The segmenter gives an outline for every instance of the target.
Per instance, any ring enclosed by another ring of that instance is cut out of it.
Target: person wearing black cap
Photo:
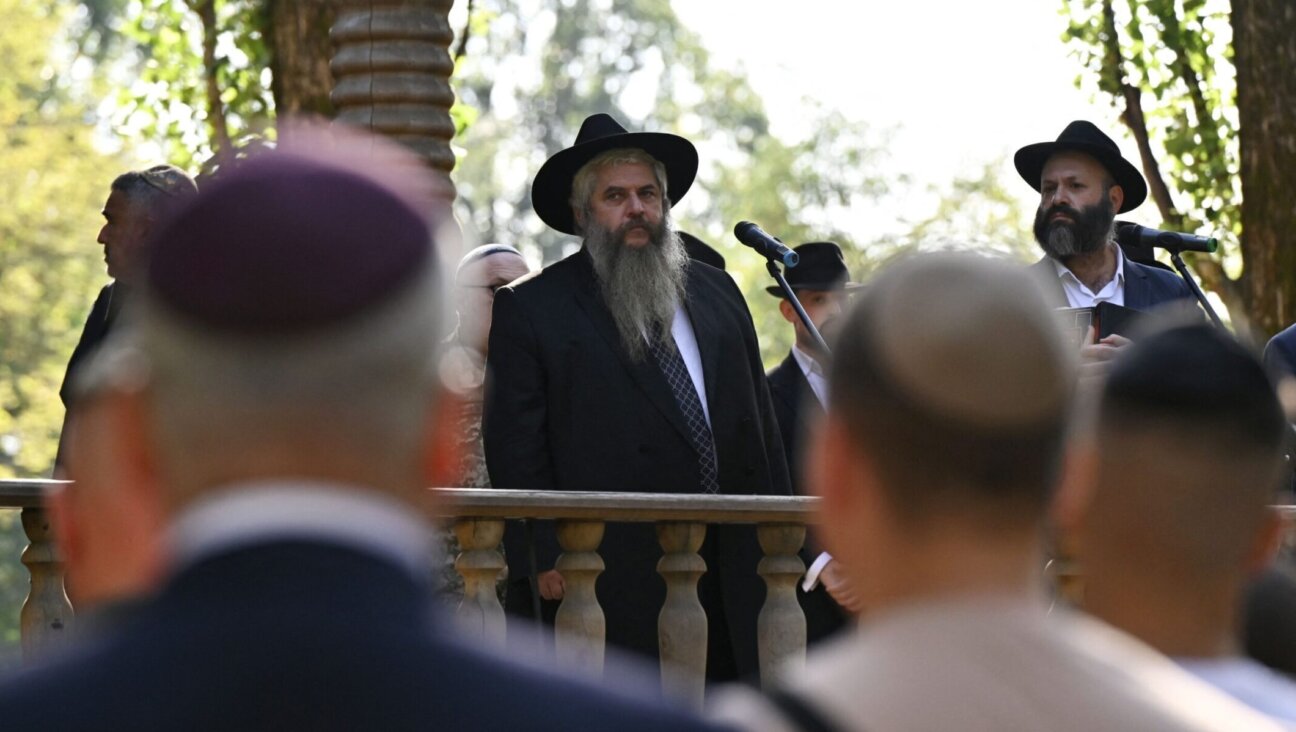
[[[751,316],[733,279],[713,267],[689,261],[669,214],[691,185],[699,163],[693,145],[681,137],[660,133],[630,133],[605,113],[586,118],[573,145],[550,158],[536,175],[532,190],[533,209],[552,229],[584,239],[579,252],[497,292],[490,339],[484,429],[486,455],[492,486],[507,489],[789,495],[788,473]],[[701,550],[707,569],[697,588],[709,622],[707,661],[709,678],[730,678],[757,672],[756,620],[765,590],[755,570],[761,554],[753,527],[711,526]],[[599,550],[607,569],[598,577],[597,596],[606,617],[606,642],[654,658],[658,655],[657,619],[665,597],[665,585],[656,568],[662,552],[652,525],[609,523]],[[530,550],[519,527],[509,526],[505,539],[509,567],[508,606],[514,612],[530,614]],[[535,527],[534,556],[539,594],[551,603],[564,595],[563,578],[553,567],[559,551],[551,525]]]
[[[1194,298],[1187,284],[1172,273],[1128,260],[1114,240],[1115,215],[1132,210],[1145,200],[1148,188],[1138,168],[1122,157],[1116,143],[1087,120],[1070,123],[1055,141],[1032,144],[1019,149],[1014,156],[1015,167],[1024,180],[1041,195],[1034,223],[1034,235],[1047,256],[1032,267],[1054,296],[1057,307],[1090,307],[1101,301],[1137,310],[1147,310],[1171,301]]]
[[[0,686],[0,716],[6,728],[41,730],[333,730],[702,729],[702,725],[662,704],[637,701],[607,682],[599,688],[505,663],[455,640],[456,629],[434,612],[427,486],[442,484],[455,460],[449,429],[454,402],[440,386],[438,360],[447,322],[434,237],[449,215],[443,192],[417,157],[377,140],[345,142],[332,138],[281,136],[279,149],[250,159],[212,184],[163,228],[131,312],[78,378],[82,388],[109,394],[106,417],[127,447],[122,457],[156,472],[157,501],[164,509],[170,568],[157,597],[120,628],[74,655],[26,672]]]
[[[804,495],[800,468],[807,425],[822,417],[827,397],[826,358],[779,286],[769,286],[766,292],[780,299],[780,314],[794,327],[795,339],[789,355],[767,375],[795,493]],[[840,247],[834,242],[810,242],[794,248],[800,258],[799,264],[785,273],[787,281],[813,323],[828,342],[834,337],[845,309],[849,292],[859,287],[851,278]],[[827,593],[848,591],[828,555],[805,550],[802,557],[810,565],[806,580],[800,587],[799,597],[807,617],[808,642],[813,643],[833,633],[845,623],[842,611]]]

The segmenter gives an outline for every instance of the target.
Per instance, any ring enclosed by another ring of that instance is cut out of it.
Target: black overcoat
[[[493,487],[510,489],[676,493],[700,493],[698,462],[683,417],[667,382],[651,359],[633,362],[622,345],[612,317],[604,302],[588,253],[584,249],[496,293],[490,339],[483,429],[486,458]],[[695,261],[687,265],[685,306],[699,345],[722,494],[790,495],[789,478],[751,316],[738,288],[726,273]],[[655,567],[662,553],[652,524],[608,524],[600,550],[606,566],[595,587],[606,616],[608,642],[651,656],[657,656],[657,619],[666,588]],[[728,633],[739,675],[757,671],[756,620],[764,595],[764,583],[755,571],[761,552],[752,526],[708,526],[708,567],[699,592],[713,628]],[[550,526],[536,526],[537,571],[552,569],[559,551]],[[511,579],[530,575],[519,531],[505,533]]]

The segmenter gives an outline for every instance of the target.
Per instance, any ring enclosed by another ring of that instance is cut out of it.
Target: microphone
[[[1142,226],[1137,223],[1116,221],[1117,237],[1118,243],[1124,247],[1134,246],[1163,248],[1173,253],[1188,251],[1215,253],[1218,248],[1218,240],[1213,237],[1203,237],[1191,234],[1163,231]]]
[[[799,255],[765,232],[757,224],[743,220],[734,227],[734,235],[743,244],[755,250],[768,259],[782,262],[786,268],[794,268],[799,263]]]

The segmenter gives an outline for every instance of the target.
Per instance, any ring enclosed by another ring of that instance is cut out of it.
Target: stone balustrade
[[[434,511],[450,523],[462,549],[454,564],[464,580],[464,595],[456,611],[466,633],[475,634],[483,644],[503,644],[506,622],[494,586],[505,565],[501,544],[505,518],[554,519],[562,552],[556,567],[562,571],[567,589],[555,623],[555,654],[563,661],[593,674],[603,670],[606,622],[593,588],[605,565],[597,552],[606,521],[655,523],[663,554],[657,567],[668,589],[658,618],[662,682],[667,693],[695,706],[702,704],[708,623],[697,595],[698,579],[708,570],[698,553],[710,524],[755,524],[764,556],[757,568],[768,589],[758,620],[758,644],[762,683],[767,685],[783,673],[794,673],[804,661],[806,638],[805,622],[794,588],[805,568],[798,555],[817,499],[798,497],[693,495],[586,492],[542,492],[457,488],[432,489]],[[30,572],[31,589],[20,616],[24,659],[33,659],[66,642],[74,614],[63,588],[62,573],[41,498],[44,492],[58,484],[54,481],[0,480],[0,508],[21,508],[23,526],[30,543],[20,559]],[[1075,581],[1076,567],[1057,559],[1048,571],[1060,585]],[[1296,544],[1296,506],[1282,506],[1289,525],[1288,541]]]

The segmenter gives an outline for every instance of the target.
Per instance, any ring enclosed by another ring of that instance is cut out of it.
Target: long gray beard
[[[661,339],[668,348],[675,347],[670,330],[676,308],[682,303],[685,293],[685,269],[689,259],[667,213],[657,229],[650,232],[650,244],[636,249],[624,245],[624,231],[611,231],[595,226],[588,231],[585,240],[590,252],[603,297],[612,315],[624,347],[633,361],[640,361],[646,356],[648,345],[644,338]]]

